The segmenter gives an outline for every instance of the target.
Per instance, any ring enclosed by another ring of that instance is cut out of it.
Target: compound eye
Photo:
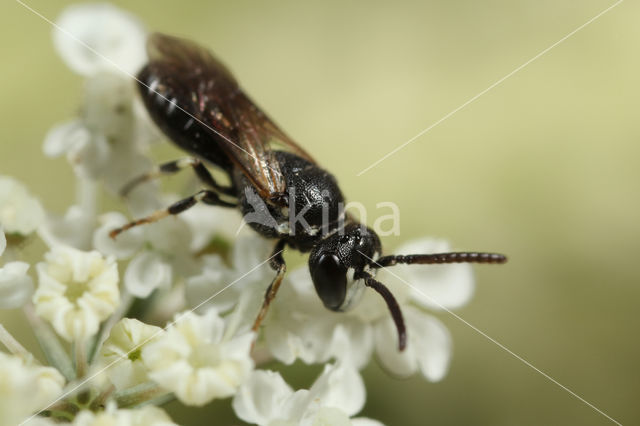
[[[319,259],[311,274],[316,291],[323,303],[328,309],[336,311],[340,309],[345,299],[346,295],[347,280],[346,275],[347,270],[341,264],[337,256],[330,254],[323,254]]]

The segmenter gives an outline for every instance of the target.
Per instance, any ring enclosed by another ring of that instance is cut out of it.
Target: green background
[[[640,5],[628,0],[584,28],[362,176],[357,173],[485,89],[614,3],[610,1],[492,1],[371,2],[115,1],[139,17],[149,29],[186,36],[209,46],[226,62],[254,99],[292,136],[337,176],[348,199],[360,201],[374,214],[376,202],[394,201],[401,209],[401,236],[383,239],[388,250],[413,237],[429,235],[448,238],[458,249],[502,251],[511,257],[506,267],[476,267],[478,286],[472,302],[457,314],[623,424],[640,424],[640,346],[638,335],[640,224],[640,132],[639,87]],[[608,424],[606,418],[446,312],[435,313],[451,330],[455,347],[449,375],[440,383],[431,384],[418,377],[401,380],[389,376],[373,363],[365,371],[369,399],[363,413],[392,425],[451,424]],[[0,46],[3,57],[0,73],[0,173],[18,177],[54,211],[62,213],[74,197],[73,175],[65,160],[47,160],[41,153],[42,140],[50,126],[75,116],[81,95],[82,80],[67,69],[53,50],[50,25],[16,2],[5,0],[0,8]],[[226,402],[198,410],[182,410],[174,402],[171,409],[175,419],[190,424],[229,423],[234,421],[215,414]],[[26,0],[29,5],[53,20],[69,2]],[[11,330],[19,330],[23,318],[16,312],[4,312],[1,318]],[[153,154],[164,160],[175,159],[178,153],[167,144]],[[309,385],[309,374],[292,379],[296,385]]]

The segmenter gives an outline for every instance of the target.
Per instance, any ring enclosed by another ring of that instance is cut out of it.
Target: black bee
[[[164,209],[112,231],[113,238],[129,228],[181,213],[199,202],[213,205],[239,209],[251,227],[265,237],[277,240],[270,264],[277,274],[266,292],[263,304],[252,329],[258,329],[283,279],[286,269],[282,253],[286,246],[309,253],[309,268],[316,291],[325,306],[332,311],[345,311],[354,305],[366,287],[372,288],[384,298],[397,328],[399,351],[406,347],[406,331],[400,307],[391,292],[374,277],[377,269],[398,264],[423,264],[464,262],[487,263],[504,263],[507,257],[497,254],[472,252],[383,256],[379,238],[373,230],[359,223],[343,211],[344,198],[334,176],[319,166],[306,151],[294,142],[267,117],[243,91],[226,67],[207,50],[190,41],[161,34],[153,34],[148,41],[149,61],[138,74],[137,81],[142,99],[152,119],[171,141],[194,156],[163,164],[134,180],[123,189],[123,196],[138,184],[160,176],[174,173],[186,167],[192,167],[205,189]],[[229,185],[218,184],[204,164],[217,167],[228,175]]]

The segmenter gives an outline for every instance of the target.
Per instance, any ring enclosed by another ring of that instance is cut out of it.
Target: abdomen
[[[181,148],[220,167],[228,172],[232,171],[232,162],[220,147],[220,143],[227,143],[226,141],[197,119],[197,111],[190,111],[191,95],[191,90],[185,87],[179,76],[171,75],[165,67],[160,67],[151,62],[144,67],[138,74],[138,86],[144,104],[154,122],[163,132],[166,136]]]

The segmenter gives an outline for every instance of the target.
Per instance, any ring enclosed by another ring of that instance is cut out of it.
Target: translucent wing
[[[146,68],[153,68],[156,81],[154,90],[167,94],[168,101],[175,102],[179,109],[192,116],[205,131],[210,132],[212,137],[206,139],[207,143],[213,143],[220,146],[214,148],[223,151],[231,162],[242,171],[266,200],[280,199],[285,190],[285,181],[274,155],[272,145],[279,145],[311,161],[311,157],[282,131],[260,110],[242,90],[228,69],[207,50],[188,40],[156,33],[150,36],[148,44],[149,62]]]

